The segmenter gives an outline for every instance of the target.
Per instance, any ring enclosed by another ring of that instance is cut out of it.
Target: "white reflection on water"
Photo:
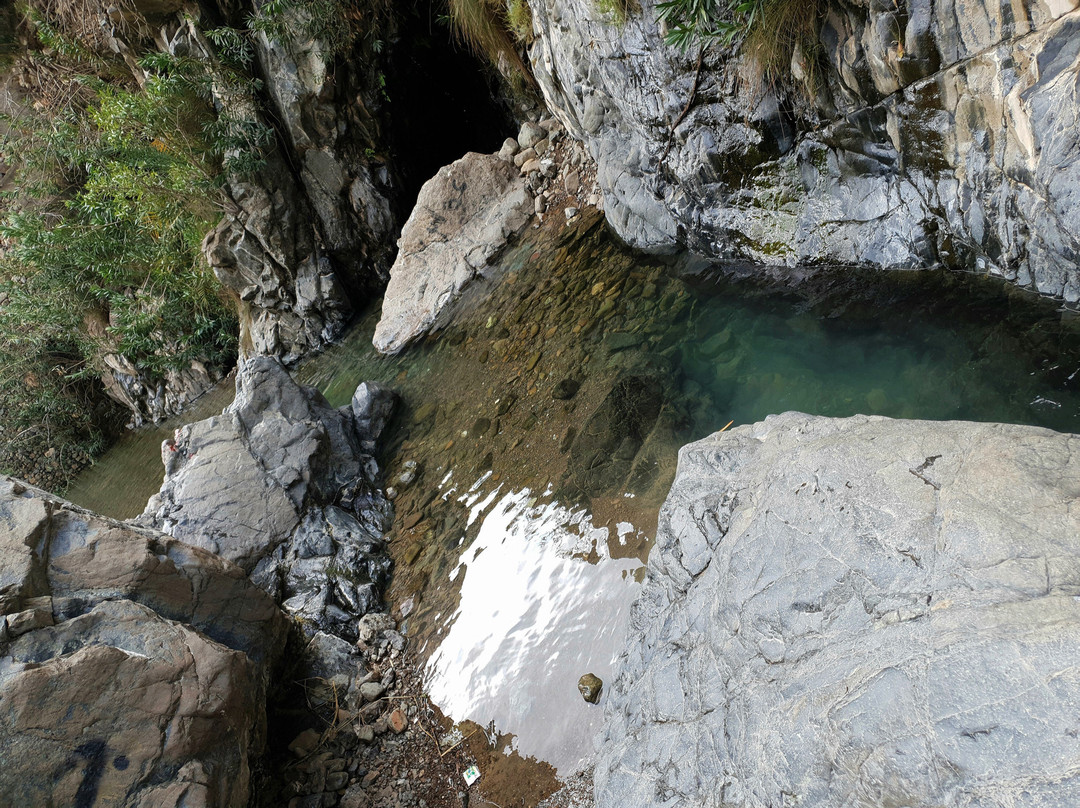
[[[588,671],[609,682],[615,656],[622,643],[630,606],[640,587],[628,572],[641,566],[636,559],[611,560],[607,548],[608,528],[593,526],[585,510],[571,510],[555,502],[539,503],[529,489],[507,492],[496,501],[500,488],[482,496],[475,485],[460,499],[470,511],[469,522],[481,519],[478,536],[462,553],[450,579],[461,579],[460,603],[428,665],[428,686],[431,697],[447,714],[485,724],[493,720],[500,732],[514,733],[518,752],[551,762],[562,774],[571,774],[582,758],[592,754],[592,737],[599,728],[603,707],[584,703],[577,690],[577,680]],[[594,548],[601,561],[591,565],[580,558]],[[619,524],[620,538],[633,526]]]

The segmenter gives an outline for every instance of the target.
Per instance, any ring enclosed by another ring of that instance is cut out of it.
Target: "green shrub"
[[[236,321],[233,303],[226,299],[201,255],[201,240],[221,216],[222,178],[239,167],[257,168],[272,131],[255,121],[217,115],[208,97],[211,81],[216,92],[248,92],[241,79],[209,75],[206,65],[157,53],[144,58],[145,83],[103,81],[103,71],[89,70],[84,54],[54,50],[42,73],[58,83],[40,93],[47,103],[5,122],[2,150],[17,172],[16,189],[4,195],[0,234],[4,247],[0,267],[0,352],[5,357],[0,404],[0,469],[19,474],[36,467],[42,453],[60,446],[83,456],[101,445],[101,424],[88,402],[95,397],[92,380],[105,369],[103,358],[112,353],[151,381],[197,360],[224,365],[235,359]],[[40,52],[26,58],[43,60]]]
[[[392,13],[392,0],[266,0],[256,4],[256,10],[245,19],[248,30],[265,34],[269,39],[288,44],[300,43],[311,40],[319,41],[323,58],[330,60],[346,52],[362,37],[368,49],[375,54],[382,50],[382,32]]]

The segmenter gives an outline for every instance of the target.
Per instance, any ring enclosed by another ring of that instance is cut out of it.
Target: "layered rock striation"
[[[0,753],[0,794],[11,805],[241,805],[247,801],[250,755],[261,753],[266,735],[264,698],[270,673],[284,646],[287,623],[271,598],[254,586],[240,568],[202,549],[184,544],[160,533],[97,516],[10,478],[0,478]]]
[[[372,454],[393,408],[394,393],[378,384],[362,383],[351,406],[332,408],[317,391],[297,385],[279,361],[269,357],[256,357],[239,363],[235,401],[220,415],[185,426],[161,447],[166,473],[160,492],[151,499],[140,521],[188,543],[207,549],[242,567],[264,590],[282,601],[287,612],[303,619],[307,627],[355,640],[356,618],[381,606],[381,595],[391,567],[384,540],[393,512],[375,481],[378,469]]]
[[[951,267],[993,274],[1071,302],[1080,299],[1077,232],[1080,228],[1079,96],[1074,78],[1080,66],[1080,12],[1074,2],[962,3],[951,0],[915,0],[902,4],[823,2],[814,57],[795,47],[785,82],[759,78],[748,55],[734,55],[717,46],[687,52],[665,45],[652,0],[620,22],[600,4],[529,0],[536,39],[530,50],[532,66],[549,108],[594,156],[609,222],[629,244],[653,251],[686,247],[708,255],[780,265],[835,261],[888,268]]]
[[[1080,453],[1080,436],[1011,425],[898,421],[862,416],[837,420],[790,413],[709,437],[681,450],[677,477],[663,509],[644,591],[632,612],[629,643],[609,692],[595,778],[597,806],[909,805],[1067,805],[1079,801],[1077,718],[1064,708],[1080,693],[1080,563]]]
[[[470,153],[441,170],[422,187],[416,206],[403,229],[373,342],[379,352],[394,354],[432,327],[443,310],[456,299],[472,280],[492,274],[496,268],[490,262],[514,236],[525,227],[533,211],[533,201],[517,168],[498,156]]]

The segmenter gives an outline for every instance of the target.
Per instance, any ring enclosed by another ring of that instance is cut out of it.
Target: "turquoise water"
[[[880,274],[849,277],[823,275],[799,288],[770,296],[768,284],[743,285],[723,280],[699,283],[701,292],[678,357],[689,388],[698,384],[711,399],[717,415],[701,426],[705,432],[725,418],[738,424],[757,421],[769,414],[792,410],[830,416],[846,416],[858,413],[937,420],[957,419],[1035,424],[1063,431],[1080,431],[1080,361],[1076,315],[992,280],[938,275]]]

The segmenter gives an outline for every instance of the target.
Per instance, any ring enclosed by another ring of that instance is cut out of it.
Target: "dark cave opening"
[[[506,137],[516,134],[511,104],[503,95],[502,85],[491,67],[454,41],[439,0],[421,0],[399,20],[399,36],[388,59],[385,90],[390,106],[391,140],[402,185],[399,199],[405,216],[411,211],[422,185],[442,167],[470,152],[496,152]]]

